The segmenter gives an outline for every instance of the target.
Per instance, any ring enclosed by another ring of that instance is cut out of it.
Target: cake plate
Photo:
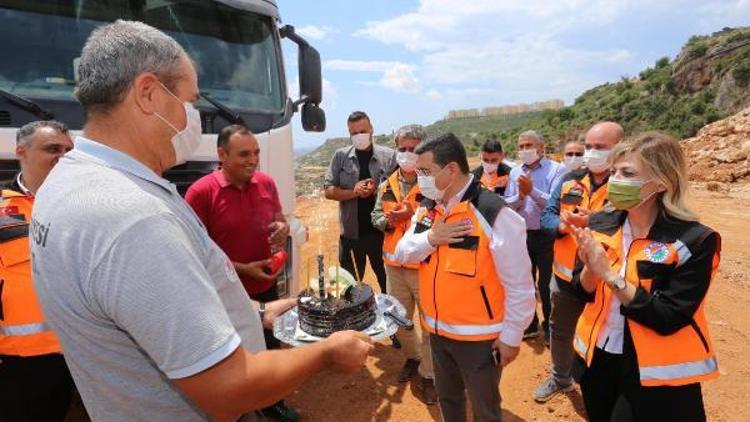
[[[397,319],[410,322],[410,318],[406,318],[406,310],[395,297],[385,294],[376,294],[376,301],[377,306],[376,313],[376,319],[371,326],[361,331],[371,336],[374,341],[378,341],[391,336],[396,333],[400,325]],[[296,306],[275,319],[273,328],[274,336],[282,342],[293,346],[298,347],[324,340],[324,338],[310,335],[302,331],[299,327],[299,318]],[[396,317],[387,316],[387,314],[392,314]]]

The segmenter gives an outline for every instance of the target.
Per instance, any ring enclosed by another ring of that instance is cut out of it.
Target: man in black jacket
[[[499,141],[488,139],[482,147],[480,154],[482,165],[471,171],[475,179],[480,181],[485,188],[502,196],[508,183],[508,178],[511,168],[503,162],[505,158],[501,143]]]

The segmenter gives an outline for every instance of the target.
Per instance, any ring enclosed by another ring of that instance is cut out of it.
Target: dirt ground
[[[734,187],[728,194],[709,192],[700,185],[695,185],[692,205],[701,216],[703,222],[720,232],[723,238],[723,250],[720,269],[709,295],[707,312],[722,376],[717,380],[704,384],[704,395],[709,421],[747,421],[750,414],[750,311],[750,272],[747,268],[750,263],[750,185]],[[387,342],[377,345],[375,353],[369,357],[365,368],[353,375],[346,376],[334,373],[322,373],[310,380],[287,400],[299,410],[306,421],[440,421],[438,406],[425,406],[415,397],[416,391],[408,384],[399,384],[396,378],[405,358]],[[523,343],[520,357],[503,372],[501,384],[503,415],[505,421],[585,421],[579,390],[556,397],[546,404],[536,404],[532,398],[533,389],[546,376],[549,363],[549,353],[540,340]],[[336,257],[338,234],[337,204],[332,201],[307,198],[298,200],[296,214],[310,229],[310,240],[303,248],[304,260],[321,248],[328,257]],[[364,277],[374,288],[377,284],[370,271]]]

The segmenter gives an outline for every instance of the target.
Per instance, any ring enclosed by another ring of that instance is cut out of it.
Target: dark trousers
[[[51,354],[39,356],[25,357],[0,355],[0,421],[6,422],[19,421],[63,421],[67,412],[72,398],[74,384],[67,366],[61,354]]]
[[[551,310],[550,287],[554,254],[554,238],[546,234],[540,230],[527,230],[527,247],[532,266],[532,273],[542,304],[543,321],[542,324],[545,333],[549,333],[549,318]],[[536,327],[539,322],[536,311],[529,327]]]
[[[493,341],[458,341],[435,335],[429,335],[432,354],[435,386],[442,417],[444,422],[462,422],[466,420],[466,407],[465,398],[467,393],[472,405],[475,422],[501,421],[501,400],[499,390],[500,370],[493,362],[491,352]]]
[[[386,275],[382,256],[383,238],[383,234],[377,230],[359,234],[360,238],[356,240],[340,237],[339,254],[339,261],[342,267],[352,274],[356,276],[351,256],[353,251],[355,256],[356,264],[360,277],[364,276],[366,264],[366,258],[369,258],[371,267],[376,276],[378,284],[382,293],[386,293]]]
[[[634,355],[617,355],[608,353],[596,348],[591,366],[586,370],[581,381],[581,388],[589,422],[634,422],[665,421],[702,422],[706,420],[700,384],[696,383],[677,387],[644,387],[640,385],[638,372]]]
[[[268,290],[264,292],[250,295],[252,299],[257,301],[263,303],[271,302],[279,299],[277,288],[275,282],[272,287]],[[264,334],[266,346],[269,350],[279,349],[281,345],[280,341],[274,337],[273,330],[269,330],[264,328]]]

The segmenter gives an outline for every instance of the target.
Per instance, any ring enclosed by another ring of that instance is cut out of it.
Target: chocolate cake
[[[377,306],[374,293],[370,286],[353,286],[347,289],[346,293],[340,298],[329,296],[322,299],[313,292],[303,292],[298,299],[298,311],[300,328],[306,333],[319,337],[327,337],[334,332],[344,330],[354,330],[361,331],[375,323]]]

